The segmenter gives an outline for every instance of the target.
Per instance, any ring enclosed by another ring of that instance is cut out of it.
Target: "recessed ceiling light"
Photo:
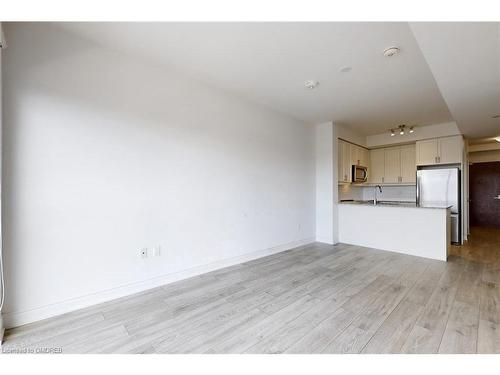
[[[500,136],[498,137],[496,137],[495,140],[500,143]]]
[[[414,133],[414,126],[411,126],[409,130],[409,133]]]
[[[384,56],[389,57],[391,57],[399,53],[400,51],[400,49],[399,48],[395,46],[393,46],[386,48],[383,52]]]
[[[305,87],[312,90],[312,89],[316,88],[319,84],[319,82],[314,80],[308,80],[306,81],[305,82]]]
[[[340,72],[345,73],[349,72],[353,69],[352,68],[351,66],[345,66],[341,68],[340,71]]]
[[[500,118],[500,114],[498,114],[491,117],[494,119],[499,119]]]

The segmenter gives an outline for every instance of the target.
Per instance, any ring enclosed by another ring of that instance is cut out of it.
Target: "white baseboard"
[[[143,291],[216,270],[288,250],[294,248],[310,244],[315,242],[315,238],[311,237],[281,245],[214,262],[209,264],[192,268],[171,274],[161,276],[146,280],[125,285],[95,293],[67,300],[26,311],[8,312],[3,314],[5,328],[11,328],[59,315],[97,304]]]
[[[334,243],[333,239],[328,237],[323,237],[319,236],[317,237],[316,238],[316,242],[325,243],[325,244],[329,244],[333,245]]]

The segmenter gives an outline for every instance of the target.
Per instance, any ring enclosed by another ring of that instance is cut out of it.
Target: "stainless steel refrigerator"
[[[455,244],[461,244],[461,190],[460,169],[457,167],[420,167],[417,171],[417,205],[424,207],[436,207],[451,206],[451,241]]]

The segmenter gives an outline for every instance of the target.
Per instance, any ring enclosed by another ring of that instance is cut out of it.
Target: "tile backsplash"
[[[402,201],[409,201],[416,202],[416,186],[382,186],[382,193],[377,192],[377,199],[381,200]],[[375,187],[363,187],[362,198],[364,200],[373,200]]]

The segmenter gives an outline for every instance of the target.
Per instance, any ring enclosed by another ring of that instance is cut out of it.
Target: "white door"
[[[417,141],[416,144],[416,165],[432,165],[437,163],[438,151],[438,139],[429,139],[431,140]]]
[[[384,155],[384,164],[385,168],[384,181],[386,183],[399,183],[400,181],[401,166],[400,151],[400,147],[394,147],[390,148],[386,148]]]
[[[406,183],[416,183],[416,149],[415,145],[409,145],[400,147],[401,167],[401,181],[399,182]]]
[[[461,163],[463,156],[463,141],[461,136],[450,137],[442,138],[438,139],[438,146],[439,152],[438,157],[438,163],[442,164]]]
[[[385,166],[384,155],[384,149],[376,149],[374,150],[370,150],[370,166],[368,172],[369,177],[369,181],[373,183],[384,183],[384,170]]]

